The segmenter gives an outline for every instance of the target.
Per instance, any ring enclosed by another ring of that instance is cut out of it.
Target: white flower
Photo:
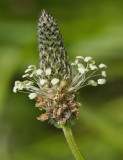
[[[101,85],[107,82],[106,81],[105,79],[98,79],[93,80],[93,77],[96,78],[96,76],[103,75],[101,76],[106,77],[106,71],[100,69],[102,68],[106,68],[106,64],[101,63],[98,68],[95,64],[95,61],[91,58],[93,57],[88,57],[82,58],[84,57],[80,56],[77,56],[74,63],[71,63],[71,81],[70,83],[65,79],[66,74],[64,77],[60,77],[60,79],[56,78],[52,78],[48,76],[52,74],[52,72],[51,68],[46,68],[45,70],[38,68],[40,69],[35,69],[37,68],[33,65],[30,65],[26,71],[24,72],[29,72],[22,76],[23,78],[26,77],[30,79],[30,81],[28,80],[22,82],[18,81],[15,82],[15,85],[12,91],[16,93],[18,91],[27,90],[27,92],[34,93],[29,95],[30,99],[34,99],[32,98],[36,96],[36,94],[43,95],[43,96],[48,94],[46,93],[50,93],[50,90],[59,89],[63,88],[63,90],[67,88],[70,92],[79,90],[81,88],[87,85],[97,86],[99,84]],[[101,71],[101,73],[96,73],[97,70]],[[83,58],[84,59],[84,65],[82,62]]]
[[[87,62],[93,59],[91,58],[93,57],[85,57],[84,61]]]
[[[80,56],[75,57],[78,59],[84,59],[84,57]]]
[[[90,80],[89,79],[88,84],[93,86],[97,86],[97,82],[93,81],[95,80]]]
[[[102,71],[102,76],[105,77],[106,77],[106,71]]]
[[[37,75],[40,75],[44,72],[40,69],[37,69],[36,72]]]
[[[47,68],[49,69],[46,69],[45,73],[46,71],[46,75],[50,75],[51,73],[51,68]]]
[[[97,66],[92,64],[89,64],[90,69],[93,70],[97,69]]]
[[[106,65],[102,63],[102,64],[99,65],[99,68],[106,68],[107,66]]]
[[[45,79],[41,79],[40,82],[41,85],[44,85],[47,81]]]
[[[38,95],[35,93],[31,93],[27,96],[31,99],[33,99]]]
[[[51,80],[52,85],[54,85],[58,83],[59,81],[59,79],[57,78],[55,78]]]
[[[86,69],[82,67],[78,68],[78,71],[82,74],[84,74],[86,71]]]
[[[104,79],[99,79],[97,80],[98,84],[102,85],[106,83],[106,80]]]

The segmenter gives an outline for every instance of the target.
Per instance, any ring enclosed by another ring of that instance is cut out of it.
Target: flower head
[[[38,25],[38,45],[40,60],[40,68],[37,69],[35,65],[31,65],[26,69],[25,73],[22,77],[28,79],[22,82],[16,80],[13,90],[16,94],[17,91],[23,91],[29,94],[29,99],[36,99],[36,106],[41,110],[47,111],[37,119],[43,121],[49,119],[50,122],[57,123],[58,125],[66,123],[69,119],[77,117],[78,113],[78,108],[81,104],[77,102],[77,97],[76,92],[81,88],[88,85],[95,86],[104,84],[107,81],[103,78],[106,77],[106,71],[103,70],[106,68],[106,64],[100,64],[98,68],[92,57],[88,57],[76,56],[75,62],[69,63],[68,59],[64,44],[60,32],[56,23],[54,19],[50,14],[43,10],[39,18]],[[101,75],[102,79],[99,79]]]

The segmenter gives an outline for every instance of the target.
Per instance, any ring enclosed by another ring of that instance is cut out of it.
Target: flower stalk
[[[67,124],[65,125],[62,126],[62,127],[65,137],[70,148],[76,160],[84,160],[84,158],[80,152],[74,140],[73,133],[72,135],[71,127]]]

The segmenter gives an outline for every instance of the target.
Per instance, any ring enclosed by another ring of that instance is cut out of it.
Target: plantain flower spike
[[[78,56],[75,58],[75,62],[69,62],[63,40],[59,30],[56,22],[52,16],[44,10],[42,10],[41,14],[38,21],[38,26],[37,30],[38,38],[38,48],[40,60],[40,68],[36,68],[36,65],[31,65],[26,69],[25,73],[22,77],[28,79],[24,81],[16,81],[12,92],[22,91],[28,93],[28,98],[36,100],[36,106],[42,111],[43,109],[43,113],[37,119],[41,121],[44,121],[48,119],[52,123],[56,124],[59,126],[64,124],[68,122],[69,120],[77,118],[78,114],[78,109],[80,105],[77,100],[77,91],[81,88],[88,85],[95,86],[99,85],[103,85],[107,81],[105,80],[106,74],[106,70],[105,72],[106,65],[102,63],[99,66],[95,65],[95,62],[92,57],[86,57]]]

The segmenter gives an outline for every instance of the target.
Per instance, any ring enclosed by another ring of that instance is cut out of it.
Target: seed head
[[[24,92],[29,93],[28,98],[36,100],[36,106],[41,110],[45,110],[45,113],[38,117],[37,119],[43,121],[49,119],[53,123],[58,125],[65,124],[69,119],[77,118],[78,114],[78,108],[80,105],[77,100],[77,91],[81,88],[88,85],[94,86],[101,85],[107,82],[104,78],[106,77],[106,70],[105,72],[106,65],[102,63],[98,67],[92,57],[88,57],[76,56],[75,62],[69,63],[68,59],[64,44],[60,32],[56,23],[53,17],[48,13],[44,10],[42,10],[38,23],[38,46],[40,61],[40,68],[37,69],[35,65],[31,65],[26,69],[25,74],[21,77],[29,79],[22,82],[16,80],[13,90],[15,92],[25,90]],[[97,78],[101,76],[103,78]]]
[[[46,78],[49,80],[52,78],[58,78],[59,80],[66,79],[67,79],[68,82],[70,79],[70,73],[71,75],[70,67],[67,55],[63,41],[62,36],[63,35],[61,35],[56,22],[52,16],[44,10],[43,9],[39,18],[38,25],[38,46],[40,61],[40,68],[45,71],[44,77],[48,75],[50,76]]]

